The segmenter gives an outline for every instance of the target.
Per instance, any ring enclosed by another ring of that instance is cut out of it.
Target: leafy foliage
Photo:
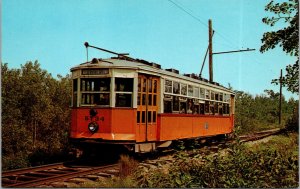
[[[54,79],[47,71],[41,69],[39,64],[36,60],[35,62],[28,62],[19,69],[9,69],[7,64],[1,64],[2,84],[2,145],[3,169],[15,168],[33,165],[33,162],[44,161],[45,156],[62,152],[66,145],[68,137],[67,131],[68,131],[70,116],[69,104],[71,100],[71,83],[68,74],[66,77],[58,76],[58,79]],[[18,163],[18,157],[22,157],[25,163]],[[12,154],[19,154],[19,156],[15,156]],[[15,165],[11,164],[15,161]],[[46,155],[41,156],[42,153]]]
[[[295,110],[299,103],[298,100],[295,100],[292,98],[286,101],[284,97],[282,99],[282,125],[278,125],[279,107],[279,93],[275,93],[274,91],[270,90],[265,90],[265,94],[253,96],[248,93],[241,91],[236,91],[235,112],[235,127],[240,127],[242,134],[252,132],[258,131],[266,129],[270,129],[284,126]]]
[[[262,22],[268,25],[273,26],[277,23],[283,21],[287,26],[282,29],[275,31],[267,32],[263,34],[262,43],[260,50],[263,53],[271,49],[273,49],[278,45],[282,47],[283,51],[293,56],[299,57],[298,56],[299,38],[298,33],[299,35],[299,10],[298,8],[299,4],[299,0],[290,0],[287,2],[280,3],[276,3],[272,0],[266,5],[265,10],[271,12],[276,15],[271,17],[266,17],[262,19]],[[292,65],[288,65],[286,68],[286,74],[283,78],[282,82],[283,86],[287,86],[289,91],[299,94],[299,82],[298,84],[299,76],[299,62],[297,57],[296,62]],[[278,84],[280,80],[275,79],[271,82]]]
[[[299,104],[298,100],[295,100],[292,98],[286,101],[284,97],[282,99],[282,124],[280,125],[278,124],[279,108],[279,93],[276,93],[272,90],[265,90],[265,94],[253,96],[248,93],[241,91],[236,91],[235,118],[235,127],[240,127],[242,134],[252,132],[268,129],[283,127],[296,109],[298,109],[298,104]]]
[[[265,144],[253,149],[239,143],[232,145],[225,155],[223,151],[212,155],[203,157],[199,156],[192,158],[182,156],[181,159],[172,165],[167,172],[164,172],[159,169],[149,170],[146,172],[141,169],[136,178],[140,187],[182,187],[227,188],[243,188],[288,187],[298,187],[298,150],[297,135],[291,136],[281,136],[278,138]]]

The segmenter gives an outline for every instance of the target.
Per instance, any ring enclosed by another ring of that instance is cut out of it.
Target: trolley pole
[[[281,68],[279,83],[280,81],[280,88],[279,103],[279,124],[281,124],[282,110],[282,70]]]
[[[212,82],[213,82],[213,56],[212,41],[213,32],[212,25],[212,21],[210,18],[208,22],[209,26],[209,81]]]

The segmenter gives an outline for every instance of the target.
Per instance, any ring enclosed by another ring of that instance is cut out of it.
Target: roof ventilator
[[[93,64],[98,64],[99,62],[100,61],[96,58],[93,58],[91,62]]]
[[[179,70],[178,70],[171,68],[169,69],[164,69],[167,71],[174,73],[179,74]]]

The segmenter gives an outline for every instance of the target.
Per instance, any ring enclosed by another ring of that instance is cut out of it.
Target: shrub
[[[231,146],[226,153],[222,152],[216,153],[213,155],[202,157],[198,155],[193,158],[186,156],[178,156],[182,158],[171,166],[167,173],[165,173],[159,169],[144,171],[140,170],[140,175],[136,177],[141,187],[193,187],[218,188],[263,187],[298,187],[298,155],[299,157],[296,135],[289,135],[288,137],[284,136],[276,137],[268,143],[257,146],[252,149],[245,145],[238,142]]]
[[[120,156],[119,165],[119,176],[122,178],[132,175],[132,173],[134,173],[136,169],[138,164],[137,161],[136,161],[132,158],[131,158],[127,155],[122,155]]]
[[[25,155],[22,153],[16,153],[18,154],[2,156],[2,170],[6,171],[6,170],[22,168],[28,167],[29,163],[28,158],[27,160],[27,155]]]

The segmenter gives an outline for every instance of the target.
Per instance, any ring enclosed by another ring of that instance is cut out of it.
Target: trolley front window
[[[81,78],[80,81],[81,101],[81,105],[92,105],[109,106],[109,102],[110,102],[109,98],[110,94],[110,78]]]
[[[118,107],[132,107],[132,102],[133,84],[133,78],[115,78],[115,83],[116,101],[115,106]]]

